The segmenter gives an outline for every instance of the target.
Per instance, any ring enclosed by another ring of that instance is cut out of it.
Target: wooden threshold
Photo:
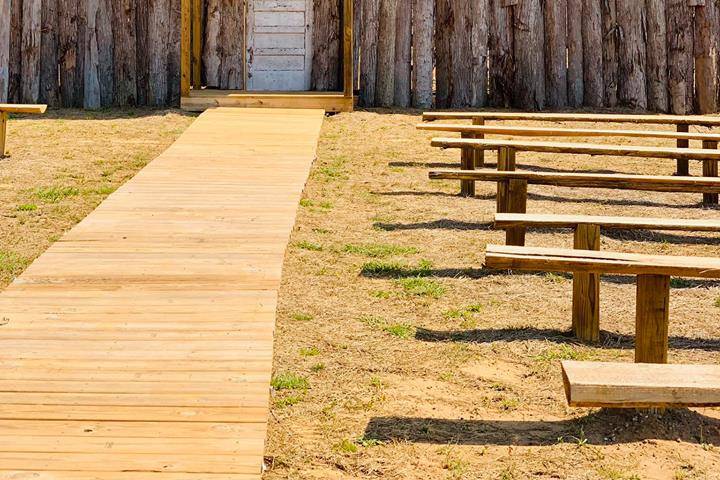
[[[354,107],[354,98],[345,96],[343,92],[255,92],[228,90],[202,89],[204,90],[192,90],[189,95],[181,99],[181,106],[184,111],[201,112],[209,108],[222,107],[257,108],[317,109],[322,109],[329,113],[351,112]]]

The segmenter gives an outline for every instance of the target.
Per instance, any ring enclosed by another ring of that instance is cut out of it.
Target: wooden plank
[[[576,143],[548,142],[536,142],[520,140],[500,140],[478,139],[448,138],[434,138],[431,143],[433,147],[450,148],[473,148],[485,150],[496,150],[502,147],[510,147],[520,151],[543,153],[561,153],[593,155],[631,156],[645,158],[662,158],[675,159],[680,158],[690,160],[720,159],[720,151],[703,149],[683,149],[664,147]]]
[[[597,342],[600,338],[600,274],[594,273],[575,272],[573,280],[573,331],[580,340],[587,342]],[[574,249],[600,251],[600,226],[595,224],[583,224],[576,227],[574,238]]]
[[[664,218],[597,216],[537,214],[518,214],[498,213],[495,217],[495,227],[500,229],[517,226],[524,226],[532,228],[574,228],[578,225],[597,225],[607,229],[644,229],[648,230],[714,232],[720,231],[720,220],[709,219],[705,220]]]
[[[610,189],[648,191],[686,193],[720,193],[720,179],[709,177],[669,177],[614,174],[560,173],[532,172],[502,172],[490,170],[477,170],[473,171],[457,170],[441,170],[429,172],[429,178],[435,180],[464,180],[497,182],[512,179],[525,179],[530,185],[551,185],[563,187],[602,188]]]
[[[668,341],[670,298],[670,274],[642,274],[637,277],[635,363],[643,363],[662,364],[667,363],[668,355]]]
[[[576,272],[640,275],[665,275],[696,278],[720,278],[720,259],[711,257],[660,256],[611,252],[544,248],[537,248],[488,245],[486,256],[486,266],[490,268],[531,271]]]
[[[720,126],[720,116],[698,115],[648,115],[572,113],[544,113],[522,112],[425,112],[423,116],[423,121],[450,120],[471,120],[479,117],[486,120],[509,121],[538,121],[571,122],[612,123],[635,123],[676,125],[683,124],[712,127],[713,126]]]
[[[720,368],[716,365],[667,365],[620,363],[563,361],[562,366],[565,389],[570,407],[642,408],[687,407],[707,407],[720,405]]]
[[[709,141],[720,141],[720,134],[708,132],[678,132],[666,131],[593,129],[533,127],[519,126],[495,125],[438,124],[432,123],[422,123],[417,125],[418,130],[466,133],[492,134],[513,136],[568,137],[626,137],[649,138]],[[688,148],[679,146],[677,148]]]

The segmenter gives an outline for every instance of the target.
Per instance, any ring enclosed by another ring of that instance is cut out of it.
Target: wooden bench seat
[[[506,270],[557,272],[592,274],[616,274],[637,276],[636,341],[636,363],[667,363],[670,292],[670,277],[683,277],[713,279],[720,279],[720,258],[676,256],[663,256],[582,250],[487,245],[485,264],[488,268]],[[582,296],[581,303],[587,305],[600,300],[596,291],[578,291],[574,289],[573,302]],[[599,325],[573,324],[576,334],[579,328],[599,331]],[[572,321],[588,322],[598,318],[591,315],[580,316]]]
[[[720,116],[700,115],[677,115],[615,114],[577,113],[549,113],[527,112],[425,112],[423,116],[423,121],[453,120],[496,121],[536,121],[608,123],[660,124],[671,125],[691,125],[709,127],[715,127],[720,126]]]
[[[687,219],[665,218],[636,217],[598,216],[574,215],[537,214],[524,214],[500,213],[495,216],[495,228],[502,229],[517,227],[538,228],[569,228],[574,229],[579,225],[596,225],[601,228],[627,230],[652,230],[698,232],[720,232],[720,220],[708,219]]]
[[[568,404],[575,407],[637,408],[720,407],[720,365],[674,365],[562,361],[563,378]]]
[[[0,159],[9,156],[6,148],[7,134],[7,126],[10,114],[41,114],[45,113],[47,109],[47,105],[8,104],[4,104],[0,103]]]

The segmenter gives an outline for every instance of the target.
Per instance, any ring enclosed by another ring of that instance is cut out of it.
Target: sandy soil
[[[266,479],[339,479],[362,478],[407,479],[546,479],[720,479],[720,409],[680,410],[658,416],[636,411],[620,412],[567,408],[558,363],[563,359],[632,361],[635,299],[633,278],[607,277],[602,282],[602,343],[582,346],[569,335],[572,283],[566,275],[503,274],[482,269],[485,245],[503,243],[505,234],[489,228],[495,211],[494,184],[478,184],[477,199],[458,198],[459,182],[430,182],[426,176],[430,168],[457,166],[458,151],[439,151],[428,146],[433,133],[416,131],[417,114],[382,112],[358,112],[329,118],[324,127],[319,156],[311,176],[286,261],[278,326],[275,374],[288,380],[274,394]],[[700,208],[700,195],[536,187],[530,187],[529,212],[701,218],[718,218],[720,210]],[[720,357],[720,283],[677,279],[673,281],[670,360],[674,363],[719,363]],[[626,232],[603,235],[602,249],[644,253],[719,256],[720,240],[717,235],[646,232]],[[555,171],[606,171],[671,175],[675,161],[602,157],[520,154],[520,168]],[[528,234],[528,245],[572,247],[571,232],[546,230]],[[596,142],[671,145],[672,141],[592,139]],[[577,124],[581,127],[615,128],[620,126]]]

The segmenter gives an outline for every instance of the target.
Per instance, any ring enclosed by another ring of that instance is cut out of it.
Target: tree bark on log
[[[437,61],[436,76],[437,85],[436,100],[437,106],[441,108],[458,108],[469,107],[472,101],[473,63],[472,31],[473,27],[472,5],[465,0],[439,0],[436,5],[436,57]]]
[[[216,52],[218,56],[217,77],[217,84],[220,89],[231,90],[244,88],[244,77],[243,52],[245,36],[244,13],[244,2],[236,0],[221,0],[219,7],[219,31],[212,42],[216,42]]]
[[[604,106],[612,108],[616,107],[618,103],[618,60],[619,28],[617,22],[616,0],[603,0],[602,4],[603,12],[603,66],[604,88]]]
[[[693,9],[688,4],[687,0],[666,0],[667,4],[668,63],[669,73],[668,83],[670,104],[670,111],[675,114],[688,114],[693,112],[694,96]]]
[[[21,69],[22,101],[25,103],[38,103],[40,94],[40,61],[42,5],[42,0],[23,0],[23,7],[22,38],[22,65]]]
[[[379,107],[389,107],[393,105],[395,93],[395,57],[397,10],[397,0],[381,0],[379,14],[379,26],[377,56],[376,102]]]
[[[114,71],[113,75],[115,88],[114,97],[114,103],[119,106],[126,105],[132,106],[137,104],[137,49],[137,41],[135,17],[136,17],[135,0],[118,0],[113,3],[113,28],[114,56],[113,61]]]
[[[341,34],[340,3],[336,0],[315,0],[313,10],[313,55],[311,79],[311,89],[318,91],[340,91],[340,71],[341,51],[340,32]]]
[[[434,60],[433,45],[435,18],[435,0],[414,0],[413,13],[413,34],[412,39],[413,43],[412,96],[412,103],[415,108],[431,108],[433,101]]]
[[[8,90],[9,88],[8,96],[10,102],[18,103],[22,101],[22,42],[23,20],[23,2],[19,0],[11,0],[10,35],[9,71]]]
[[[540,110],[544,108],[545,102],[545,75],[544,44],[544,25],[541,0],[524,0],[515,6],[513,10],[514,16],[515,84],[514,106],[528,110]]]
[[[567,7],[567,14],[568,22],[567,31],[568,37],[567,41],[568,51],[568,105],[575,108],[581,107],[584,103],[583,54],[583,48],[582,21],[578,20],[583,18],[583,0],[568,0]]]
[[[379,4],[380,0],[363,0],[363,13],[364,17],[361,48],[360,98],[361,104],[367,107],[375,106],[376,100],[377,70],[378,39],[379,31]]]
[[[697,112],[701,114],[716,113],[718,109],[718,98],[720,91],[718,84],[718,78],[720,74],[718,66],[719,56],[720,18],[718,0],[705,0],[705,6],[698,6],[695,11],[695,24],[694,39],[696,103]]]
[[[618,93],[620,103],[624,106],[636,109],[647,110],[647,87],[646,72],[647,56],[645,38],[645,26],[644,5],[636,0],[617,0],[617,16],[620,29],[619,56],[619,89]]]
[[[98,48],[98,76],[100,84],[100,99],[102,107],[108,107],[112,105],[114,101],[114,71],[113,58],[114,60],[113,45],[112,4],[114,0],[98,0],[98,16],[96,20]],[[172,38],[167,38],[166,42],[172,41]]]
[[[207,0],[207,11],[204,32],[204,47],[202,52],[203,68],[205,75],[205,82],[208,87],[220,88],[220,82],[221,50],[220,39],[222,20],[222,0]]]
[[[545,4],[545,19],[546,49],[545,53],[546,67],[546,82],[547,104],[549,108],[558,109],[566,107],[568,98],[567,55],[567,0],[556,0]]]
[[[150,106],[165,106],[168,100],[168,84],[167,79],[168,57],[168,50],[167,39],[169,35],[169,0],[151,0],[149,5],[148,28],[149,85],[148,99]]]
[[[472,31],[471,40],[472,74],[471,86],[472,90],[470,103],[472,107],[485,107],[488,102],[488,71],[489,49],[490,13],[490,0],[476,0],[471,3],[471,19],[470,17]]]
[[[584,0],[583,5],[582,27],[583,55],[583,65],[584,105],[591,107],[602,107],[604,103],[603,45],[602,30],[602,13],[601,0]]]
[[[174,107],[180,107],[181,73],[181,2],[175,0],[168,3],[169,12],[168,21],[167,71],[167,106]],[[240,76],[242,76],[242,50],[240,47],[237,53],[238,63],[234,68],[240,71]],[[242,2],[237,2],[240,7],[238,18],[242,18]]]
[[[353,75],[353,89],[358,89],[359,83],[361,52],[361,43],[363,28],[363,24],[364,14],[362,10],[363,6],[363,0],[353,0],[353,10],[354,14],[353,19],[353,60],[354,64]]]
[[[513,6],[505,6],[504,0],[491,0],[491,9],[490,52],[490,102],[493,107],[509,107],[512,101],[515,64],[514,53]]]
[[[401,107],[409,107],[411,102],[411,90],[412,34],[412,4],[411,0],[400,0],[397,4],[396,22],[395,63],[394,105]]]
[[[41,32],[41,60],[40,83],[40,101],[52,107],[59,107],[58,56],[58,0],[42,0],[42,7]]]
[[[91,0],[86,3],[86,9],[87,27],[85,33],[84,69],[84,94],[83,107],[86,109],[99,109],[101,106],[101,92],[99,68],[100,68],[98,30],[97,21],[100,14],[100,2]]]
[[[668,77],[667,50],[667,39],[666,6],[665,0],[646,0],[647,18],[647,84],[648,108],[653,111],[662,112],[667,112],[669,108]]]
[[[149,41],[149,31],[148,29],[149,21],[148,17],[150,9],[150,0],[137,0],[136,7],[136,25],[137,47],[136,51],[137,93],[137,101],[138,105],[149,105],[149,59],[147,46]]]
[[[8,103],[9,87],[10,55],[10,29],[11,23],[9,20],[11,17],[11,0],[0,0],[0,18],[4,18],[8,20],[0,22],[0,103]]]

